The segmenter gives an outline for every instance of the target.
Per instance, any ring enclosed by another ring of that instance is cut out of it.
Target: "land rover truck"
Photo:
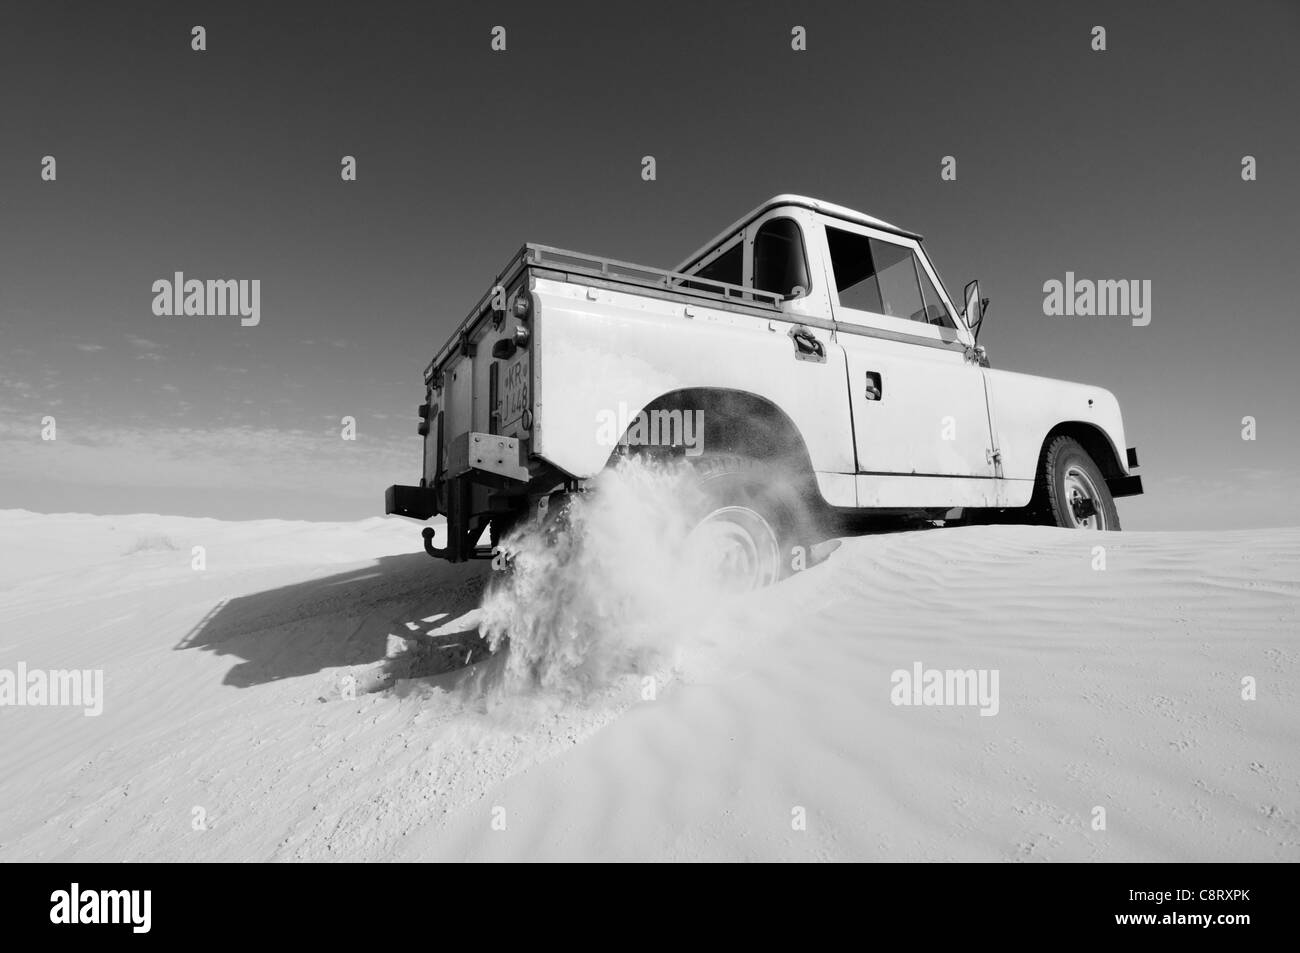
[[[446,522],[445,543],[435,546],[432,526],[423,530],[426,551],[453,562],[487,557],[515,523],[552,508],[557,494],[573,494],[629,453],[674,455],[697,476],[705,504],[698,509],[698,535],[742,586],[764,585],[781,577],[802,532],[845,533],[889,516],[951,522],[1027,521],[1090,530],[1119,530],[1116,498],[1142,493],[1135,449],[1127,446],[1118,400],[1107,389],[994,368],[978,339],[989,303],[971,281],[958,309],[917,234],[851,209],[798,195],[780,195],[756,207],[670,271],[526,243],[425,367],[418,430],[423,439],[423,474],[418,484],[388,487],[385,513]]]

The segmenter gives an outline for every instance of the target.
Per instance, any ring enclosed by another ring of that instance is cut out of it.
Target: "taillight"
[[[512,310],[515,316],[520,320],[528,320],[531,314],[531,294],[526,291],[520,291],[514,298],[512,306]]]

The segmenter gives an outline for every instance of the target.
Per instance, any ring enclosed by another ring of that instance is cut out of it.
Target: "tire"
[[[740,455],[721,454],[704,457],[692,465],[696,494],[691,502],[693,523],[686,540],[686,557],[700,573],[712,576],[714,582],[727,591],[741,592],[769,586],[791,574],[795,546],[806,545],[809,523],[803,481],[793,478],[785,471]]]
[[[1099,467],[1085,449],[1072,437],[1060,436],[1050,442],[1043,453],[1035,493],[1035,510],[1041,522],[1060,527],[1104,531],[1118,531],[1121,527],[1115,504]]]

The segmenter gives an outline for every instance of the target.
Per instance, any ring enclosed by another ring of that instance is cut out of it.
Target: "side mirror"
[[[976,340],[984,319],[989,303],[989,298],[981,298],[978,280],[973,280],[965,286],[964,293],[965,304],[964,317],[966,323]]]

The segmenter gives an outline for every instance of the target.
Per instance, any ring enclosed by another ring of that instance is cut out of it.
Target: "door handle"
[[[797,325],[791,329],[789,333],[795,345],[795,357],[799,360],[819,362],[824,363],[826,359],[824,345],[816,337],[808,327]]]
[[[883,382],[880,372],[867,371],[865,376],[866,380],[865,396],[867,400],[874,401],[878,401],[882,399],[883,393]]]

